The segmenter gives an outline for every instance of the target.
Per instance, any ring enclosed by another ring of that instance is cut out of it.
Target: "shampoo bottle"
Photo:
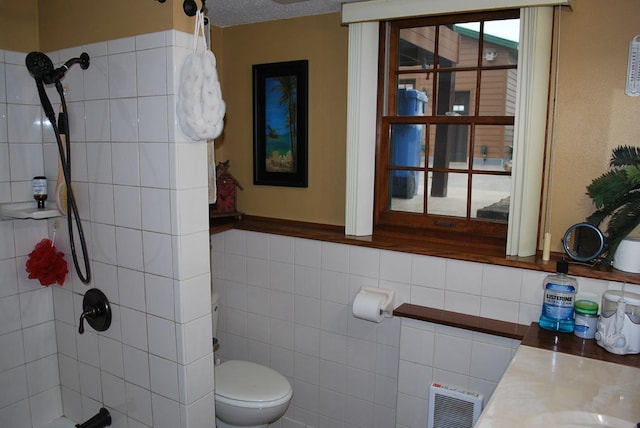
[[[568,262],[560,259],[557,263],[557,273],[546,277],[543,282],[543,297],[542,312],[539,321],[539,326],[547,330],[571,333],[574,329],[574,303],[578,285],[576,279],[567,275],[568,271]]]

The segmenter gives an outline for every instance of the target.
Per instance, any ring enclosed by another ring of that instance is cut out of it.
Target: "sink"
[[[523,421],[523,427],[536,427],[547,426],[558,427],[560,426],[569,428],[572,427],[599,427],[622,428],[636,427],[636,422],[629,421],[612,416],[597,413],[582,411],[563,411],[561,412],[553,412],[541,414],[527,419]]]

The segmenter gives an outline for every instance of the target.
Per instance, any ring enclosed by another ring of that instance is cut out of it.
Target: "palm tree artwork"
[[[267,78],[265,82],[265,104],[266,136],[265,167],[267,172],[297,173],[296,161],[297,157],[297,137],[298,133],[297,126],[297,79],[295,75],[286,75]]]
[[[594,203],[596,211],[587,218],[588,222],[597,226],[607,220],[606,233],[608,247],[605,251],[604,264],[610,264],[621,241],[629,235],[640,223],[640,147],[620,146],[613,150],[609,165],[611,169],[592,181],[587,188],[587,193]]]

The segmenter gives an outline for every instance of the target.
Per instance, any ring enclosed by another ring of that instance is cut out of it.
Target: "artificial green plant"
[[[612,156],[609,164],[610,170],[594,180],[587,188],[587,193],[593,201],[597,210],[587,218],[588,222],[597,226],[608,218],[606,229],[607,243],[603,260],[606,264],[610,264],[621,241],[629,235],[640,223],[640,147],[624,146],[619,146],[612,151]]]

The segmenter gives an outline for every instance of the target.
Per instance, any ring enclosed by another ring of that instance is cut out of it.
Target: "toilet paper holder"
[[[365,294],[371,294],[375,295],[382,296],[384,299],[380,307],[380,315],[385,315],[383,316],[389,318],[393,317],[393,313],[395,301],[395,291],[381,288],[366,286],[362,286],[358,294],[362,293]]]

